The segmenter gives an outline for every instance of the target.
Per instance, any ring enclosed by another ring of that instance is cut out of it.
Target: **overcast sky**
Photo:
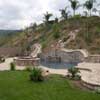
[[[48,11],[54,15],[56,17],[60,17],[60,14],[59,9],[66,7],[68,4],[69,6],[69,4],[68,0],[0,0],[0,29],[17,29],[24,28],[24,27],[29,25],[31,23],[38,22],[36,23],[41,23],[43,20],[43,14],[47,11]],[[79,0],[81,4],[82,3],[83,3],[87,0]],[[82,11],[82,8],[80,8],[77,12],[77,13]],[[99,2],[100,2],[100,0],[96,0]]]

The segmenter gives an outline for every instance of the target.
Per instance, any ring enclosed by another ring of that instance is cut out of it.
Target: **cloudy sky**
[[[30,23],[37,22],[37,23],[41,23],[43,20],[43,14],[47,11],[48,11],[54,15],[56,17],[60,17],[60,14],[59,9],[66,7],[66,5],[70,5],[69,4],[68,0],[0,0],[0,29],[17,29],[24,28],[26,26],[30,25]],[[78,0],[82,3],[86,1],[84,0]],[[80,8],[80,10],[76,12],[81,12],[81,10],[83,8]],[[96,0],[99,2],[100,0]]]

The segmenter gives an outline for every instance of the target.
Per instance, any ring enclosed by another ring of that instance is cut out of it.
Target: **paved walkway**
[[[10,70],[10,63],[14,61],[12,60],[15,58],[7,58],[5,62],[4,63],[0,63],[0,71]],[[18,70],[23,70],[24,69],[23,65],[22,67],[18,66],[15,68]]]

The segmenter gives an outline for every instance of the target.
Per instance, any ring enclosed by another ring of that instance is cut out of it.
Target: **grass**
[[[21,71],[17,71],[11,72],[12,71],[6,72],[7,71],[3,72],[0,72],[0,100],[98,100],[100,99],[100,95],[95,93],[84,91],[83,91],[72,86],[73,85],[69,83],[71,82],[67,80],[62,78],[58,75],[54,75],[50,76],[51,77],[47,80],[43,82],[37,83],[31,82],[29,79],[29,72],[22,71],[21,73]]]

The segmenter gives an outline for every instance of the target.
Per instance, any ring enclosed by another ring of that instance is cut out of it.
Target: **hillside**
[[[21,30],[0,30],[0,46],[5,46],[10,40],[11,42],[11,39],[15,37],[20,31],[21,33]]]
[[[12,35],[16,33],[20,32],[20,30],[0,30],[0,36],[3,36]]]
[[[59,22],[57,22],[51,23],[47,25],[43,24],[37,26],[36,28],[30,27],[26,29],[22,32],[19,33],[21,34],[16,35],[11,39],[10,39],[8,43],[6,43],[4,44],[9,46],[11,45],[16,46],[20,46],[24,48],[24,49],[28,49],[36,42],[38,42],[42,44],[42,48],[45,49],[49,49],[51,44],[53,44],[60,40],[65,41],[67,41],[69,37],[69,33],[73,31],[78,30],[78,31],[74,40],[70,41],[66,46],[67,49],[86,49],[92,54],[100,54],[100,17],[95,17],[97,16],[91,17],[83,17],[77,16],[73,18],[69,18],[68,20],[63,20]]]

